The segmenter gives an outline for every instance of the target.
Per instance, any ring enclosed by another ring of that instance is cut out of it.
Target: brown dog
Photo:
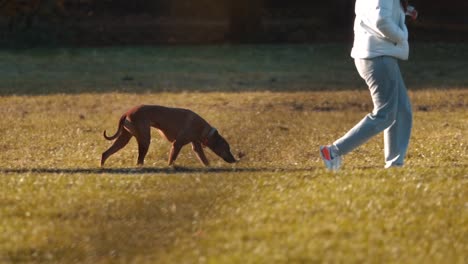
[[[119,123],[117,132],[112,136],[107,136],[104,130],[104,137],[108,140],[112,140],[116,139],[112,146],[102,154],[101,167],[109,157],[124,147],[134,135],[137,140],[139,152],[137,165],[143,165],[145,157],[148,151],[150,143],[150,128],[154,126],[166,139],[172,143],[168,164],[171,166],[176,159],[182,147],[188,143],[192,143],[192,148],[201,162],[206,166],[210,165],[203,151],[203,146],[206,146],[228,163],[234,163],[236,160],[230,151],[230,147],[226,140],[219,134],[217,130],[201,117],[192,111],[186,109],[172,108],[155,105],[140,105],[129,110],[121,116]]]

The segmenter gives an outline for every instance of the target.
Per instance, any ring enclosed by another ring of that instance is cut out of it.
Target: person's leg
[[[388,128],[384,132],[384,151],[386,168],[397,166],[403,166],[405,156],[408,148],[412,126],[412,110],[406,87],[400,72],[398,65],[396,65],[397,69],[395,78],[398,80],[398,87],[399,91],[398,106],[396,121]]]
[[[398,103],[399,93],[397,86],[399,85],[398,81],[395,77],[395,67],[396,59],[389,57],[379,57],[371,59],[355,59],[357,69],[360,75],[366,82],[369,88],[371,94],[374,107],[373,112],[367,115],[356,125],[342,137],[333,143],[335,154],[341,156],[347,154],[361,145],[377,134],[381,132],[393,124],[395,121]]]

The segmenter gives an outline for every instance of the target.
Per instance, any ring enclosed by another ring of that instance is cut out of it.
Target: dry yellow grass
[[[467,129],[466,90],[450,90],[442,92],[411,92],[415,110],[415,125],[406,169],[383,170],[381,138],[377,138],[365,147],[346,157],[344,170],[336,175],[325,171],[317,154],[317,147],[340,135],[368,110],[369,104],[356,104],[358,98],[369,96],[364,92],[234,93],[170,93],[137,95],[121,93],[36,96],[8,96],[0,98],[0,111],[4,113],[0,123],[2,136],[0,158],[0,260],[5,263],[29,262],[88,263],[132,262],[137,263],[167,263],[364,262],[463,263],[467,252],[468,217],[466,208],[467,186]],[[137,103],[150,103],[191,108],[201,114],[224,134],[237,154],[242,151],[245,155],[239,164],[232,166],[209,154],[214,167],[203,169],[189,149],[184,149],[176,163],[183,168],[175,170],[165,166],[170,145],[154,133],[145,168],[136,168],[136,142],[110,158],[104,171],[97,167],[101,154],[110,144],[100,135],[104,129],[114,130],[121,111]]]

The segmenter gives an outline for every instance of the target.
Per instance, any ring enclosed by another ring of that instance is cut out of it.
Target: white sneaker
[[[330,170],[336,171],[340,168],[342,163],[342,159],[340,155],[336,155],[331,146],[320,146],[320,153],[321,157],[324,162],[326,167]]]
[[[402,168],[403,166],[403,164],[394,164],[388,163],[390,164],[386,164],[384,167],[385,169],[394,168]]]

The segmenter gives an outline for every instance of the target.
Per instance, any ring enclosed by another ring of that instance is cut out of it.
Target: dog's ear
[[[222,137],[217,130],[216,131],[215,130],[209,139],[208,138],[208,143],[213,147],[215,147],[219,142]]]

